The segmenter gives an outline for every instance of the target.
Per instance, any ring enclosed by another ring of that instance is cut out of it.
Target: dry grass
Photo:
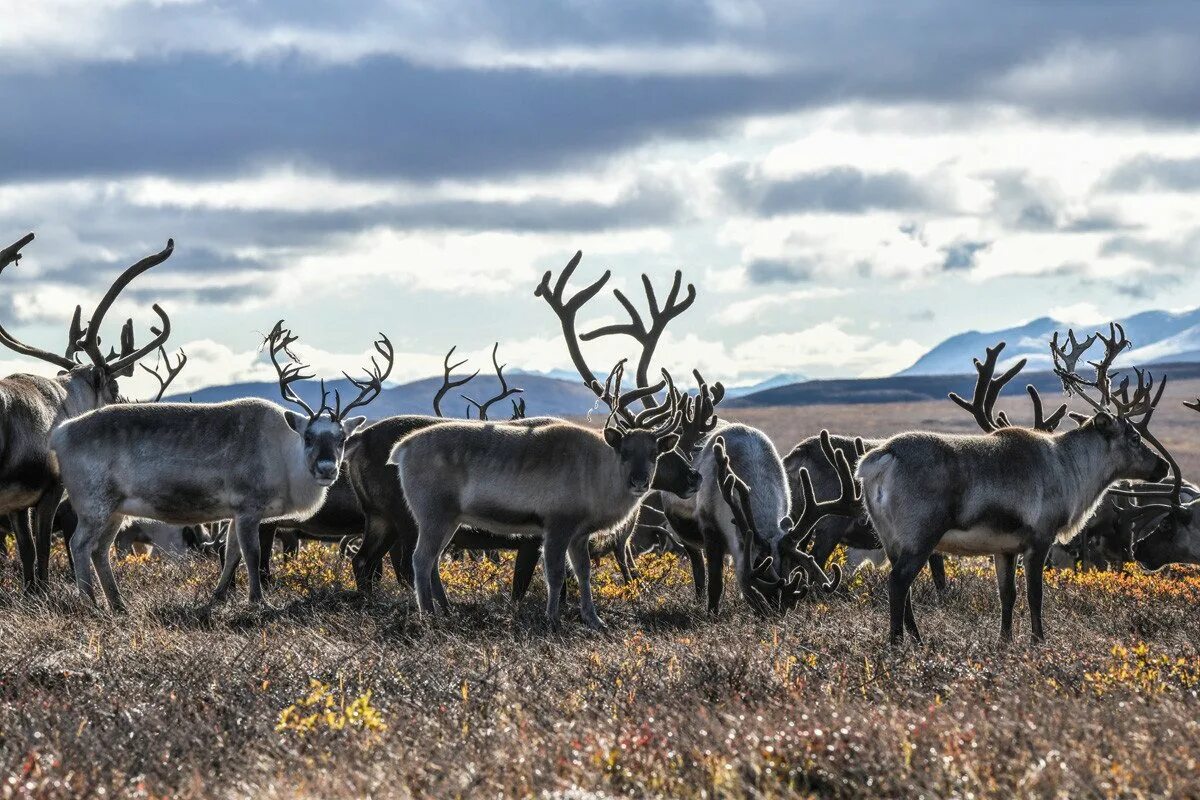
[[[1047,593],[1048,645],[997,646],[998,605],[987,564],[956,563],[950,597],[939,603],[925,580],[917,582],[917,605],[926,645],[897,651],[884,646],[886,591],[877,572],[857,577],[839,597],[807,601],[784,619],[757,620],[735,596],[716,620],[699,611],[684,567],[670,559],[641,563],[647,577],[635,587],[622,586],[607,566],[596,579],[600,606],[611,632],[592,636],[569,611],[562,636],[549,632],[541,619],[542,587],[515,611],[506,600],[509,566],[459,561],[445,570],[456,610],[449,620],[420,620],[409,596],[390,583],[370,602],[354,595],[346,566],[328,549],[313,546],[281,569],[272,610],[250,610],[239,600],[208,615],[198,609],[217,576],[211,561],[174,565],[132,558],[118,567],[132,610],[118,619],[84,610],[62,579],[42,604],[20,599],[12,566],[0,576],[0,761],[7,777],[0,794],[54,797],[113,796],[577,796],[1115,796],[1200,796],[1200,616],[1200,573],[1051,576]],[[926,427],[968,430],[966,417],[947,403],[904,406],[749,410],[739,416],[770,431],[783,449],[822,426],[867,434],[890,433],[912,420]],[[1159,423],[1189,471],[1200,464],[1186,446],[1192,418],[1168,408]]]
[[[393,588],[365,603],[346,590],[350,577],[331,549],[311,547],[283,570],[274,610],[254,611],[236,602],[208,616],[195,608],[217,575],[210,561],[177,566],[131,558],[118,571],[132,601],[129,615],[117,618],[82,611],[64,586],[42,605],[17,599],[13,575],[5,574],[0,609],[0,761],[9,777],[3,793],[53,797],[106,796],[509,796],[587,790],[574,796],[1012,796],[1179,796],[1200,793],[1200,723],[1197,712],[1200,577],[1054,575],[1048,591],[1049,645],[999,647],[993,640],[997,610],[989,571],[959,563],[950,597],[939,604],[921,581],[917,601],[928,644],[896,652],[882,646],[885,591],[877,572],[854,579],[843,597],[807,602],[784,619],[756,620],[736,598],[715,621],[698,612],[684,568],[669,558],[645,563],[647,578],[635,587],[621,587],[607,567],[596,580],[611,633],[591,635],[571,616],[562,636],[550,633],[540,619],[541,591],[515,613],[504,598],[508,567],[460,561],[446,571],[457,610],[447,621],[420,620],[409,597]]]

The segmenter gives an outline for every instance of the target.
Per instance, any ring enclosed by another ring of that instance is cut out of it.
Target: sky
[[[357,369],[378,331],[389,334],[397,353],[393,381],[435,375],[450,345],[485,369],[493,341],[512,369],[570,368],[555,316],[532,292],[543,274],[583,252],[574,287],[614,272],[607,289],[579,312],[580,331],[626,319],[608,287],[621,288],[644,310],[643,272],[664,295],[677,268],[697,289],[697,301],[669,329],[659,349],[661,365],[737,385],[780,373],[845,377],[893,374],[955,332],[1003,328],[1045,315],[1080,324],[1147,309],[1195,307],[1200,293],[1200,4],[1188,2],[810,2],[591,0],[576,2],[375,2],[144,0],[0,0],[0,240],[37,232],[24,260],[0,276],[0,322],[27,342],[60,351],[75,303],[90,308],[122,267],[176,239],[174,256],[135,282],[110,314],[110,338],[127,315],[145,337],[157,301],[172,315],[174,344],[190,355],[178,389],[274,377],[257,345],[281,316],[301,338],[300,352],[322,375]],[[586,346],[595,370],[636,348],[618,336]],[[45,370],[35,361],[0,352],[3,373]]]

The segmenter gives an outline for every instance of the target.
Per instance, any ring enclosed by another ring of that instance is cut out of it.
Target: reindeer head
[[[625,362],[622,358],[608,376],[601,397],[611,410],[604,428],[604,439],[617,454],[625,485],[629,492],[639,497],[647,493],[655,482],[660,458],[676,451],[679,440],[678,430],[681,418],[669,374],[663,370],[664,380],[655,385],[638,388],[622,394],[621,387]],[[674,478],[683,484],[674,486],[670,490],[687,497],[699,488],[700,476],[691,466],[674,463],[671,468],[681,471]],[[634,416],[627,408],[631,403],[653,395],[668,386],[667,398],[661,406],[652,406]]]
[[[1150,432],[1149,423],[1166,387],[1165,376],[1158,384],[1156,392],[1154,378],[1146,371],[1134,368],[1137,384],[1132,388],[1127,376],[1115,387],[1110,370],[1117,356],[1132,345],[1120,324],[1111,322],[1109,336],[1098,332],[1080,342],[1069,329],[1066,341],[1060,346],[1058,332],[1054,334],[1051,345],[1054,370],[1068,394],[1076,394],[1096,410],[1090,419],[1072,414],[1085,434],[1097,437],[1103,444],[1105,459],[1112,466],[1114,480],[1122,478],[1138,480],[1159,481],[1174,473],[1178,484],[1180,472],[1177,465],[1163,445]],[[1078,360],[1097,340],[1103,345],[1104,353],[1098,361],[1087,362],[1094,370],[1094,379],[1084,379],[1077,371]]]
[[[302,372],[307,368],[297,360],[290,347],[297,339],[279,320],[265,341],[277,372],[282,398],[304,409],[304,415],[285,408],[284,413],[290,426],[303,440],[305,463],[310,474],[321,486],[330,486],[336,481],[345,452],[346,441],[366,420],[365,416],[348,417],[349,412],[374,400],[381,393],[383,382],[390,373],[394,360],[394,351],[387,337],[383,333],[373,346],[383,359],[382,365],[372,356],[366,379],[359,380],[342,373],[359,391],[359,396],[343,408],[339,392],[334,391],[335,403],[331,408],[327,403],[328,395],[321,380],[321,403],[315,412],[291,387],[294,382],[315,377]],[[291,360],[282,365],[278,357],[282,352]]]
[[[62,356],[21,342],[0,326],[0,343],[12,350],[57,365],[67,391],[67,406],[72,415],[120,400],[117,378],[132,376],[134,364],[163,345],[169,336],[171,327],[169,317],[156,303],[151,307],[161,320],[161,327],[152,327],[153,340],[141,348],[135,348],[132,320],[127,320],[121,331],[119,353],[111,348],[106,356],[101,350],[99,332],[105,315],[121,292],[134,278],[169,258],[173,251],[173,240],[169,240],[165,249],[143,259],[126,269],[113,283],[95,308],[86,327],[82,326],[82,308],[77,306],[72,320],[66,351]],[[0,252],[0,272],[10,264],[19,262],[22,248],[35,238],[32,232]],[[90,363],[81,361],[81,354],[86,355]]]

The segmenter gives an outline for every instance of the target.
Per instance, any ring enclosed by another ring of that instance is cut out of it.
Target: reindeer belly
[[[963,556],[1002,554],[1015,554],[1023,552],[1026,548],[1027,544],[1023,538],[1015,533],[1000,531],[985,527],[974,527],[965,530],[955,529],[947,531],[938,542],[936,549],[940,553]]]
[[[43,493],[41,489],[33,489],[23,486],[13,486],[0,490],[0,511],[7,512],[21,510],[36,505]]]
[[[484,529],[496,533],[519,535],[542,535],[544,522],[538,515],[530,512],[499,507],[487,508],[482,507],[465,511],[460,518],[460,524]]]

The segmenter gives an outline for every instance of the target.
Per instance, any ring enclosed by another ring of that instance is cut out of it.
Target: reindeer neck
[[[1104,490],[1117,479],[1116,467],[1106,455],[1102,437],[1090,428],[1079,428],[1056,436],[1057,453],[1059,462],[1058,477],[1064,491],[1064,497],[1077,498],[1078,508],[1074,509],[1073,518],[1083,514],[1093,507],[1103,494]]]

